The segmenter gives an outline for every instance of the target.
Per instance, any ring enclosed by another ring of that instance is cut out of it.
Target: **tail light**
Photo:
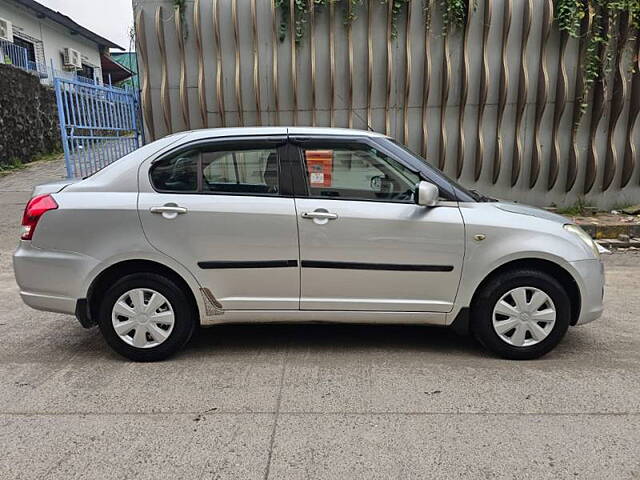
[[[38,221],[46,211],[57,209],[58,205],[50,194],[35,196],[28,203],[25,209],[22,221],[22,229],[23,227],[21,238],[23,240],[31,240]]]

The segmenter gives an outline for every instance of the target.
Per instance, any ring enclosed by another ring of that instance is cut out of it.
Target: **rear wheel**
[[[488,282],[478,294],[472,306],[472,333],[488,349],[500,356],[511,359],[532,359],[540,357],[552,350],[563,338],[568,328],[570,319],[570,302],[566,292],[560,283],[551,276],[543,272],[534,270],[514,270],[499,275]]]
[[[108,289],[101,303],[99,315],[99,327],[108,344],[117,352],[133,361],[156,361],[164,359],[181,349],[188,341],[193,333],[196,323],[195,315],[189,301],[182,290],[170,280],[160,275],[151,273],[140,273],[125,276]]]

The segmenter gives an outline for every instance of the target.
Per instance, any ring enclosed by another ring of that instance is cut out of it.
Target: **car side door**
[[[350,139],[294,136],[290,139],[297,149],[296,207],[300,240],[301,274],[301,310],[338,310],[448,312],[452,309],[461,276],[464,252],[464,228],[461,214],[455,201],[442,201],[438,207],[431,208],[416,205],[413,198],[415,186],[422,178],[396,157],[382,151],[366,137]]]
[[[190,270],[202,286],[208,288],[225,310],[278,310],[299,308],[299,281],[297,225],[290,181],[282,167],[282,159],[286,148],[286,136],[265,138],[248,137],[207,141],[181,146],[140,170],[139,214],[145,234],[152,245]]]

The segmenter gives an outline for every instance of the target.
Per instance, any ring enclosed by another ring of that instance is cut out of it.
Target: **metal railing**
[[[0,40],[0,63],[9,64],[25,70],[30,70],[30,68],[27,49],[14,44],[5,40]]]
[[[28,52],[26,48],[14,44],[5,40],[0,40],[0,63],[10,65],[35,74],[41,79],[53,78],[55,72],[50,70],[45,64],[29,60],[28,57]]]
[[[43,82],[52,85],[54,78],[63,78],[90,85],[101,85],[100,80],[87,78],[74,71],[61,71],[54,68],[53,64],[49,65],[32,61],[28,59],[28,52],[26,48],[14,44],[5,40],[0,40],[0,64],[8,64],[37,75]]]
[[[87,77],[85,77],[76,73],[75,78],[76,81],[82,83],[90,85],[95,85],[96,83],[95,79],[91,79]]]
[[[84,177],[91,174],[124,156],[138,148],[140,144],[139,107],[138,93],[132,89],[98,85],[83,78],[70,79],[55,77],[54,81],[62,139],[68,177]]]
[[[48,69],[46,64],[30,61],[28,61],[27,66],[28,71],[36,73],[41,79],[45,79],[49,77]]]

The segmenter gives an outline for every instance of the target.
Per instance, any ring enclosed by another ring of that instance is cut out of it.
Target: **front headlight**
[[[574,224],[565,224],[564,229],[576,235],[591,249],[594,254],[595,258],[600,258],[600,252],[597,244],[591,237],[591,236],[578,226]]]

